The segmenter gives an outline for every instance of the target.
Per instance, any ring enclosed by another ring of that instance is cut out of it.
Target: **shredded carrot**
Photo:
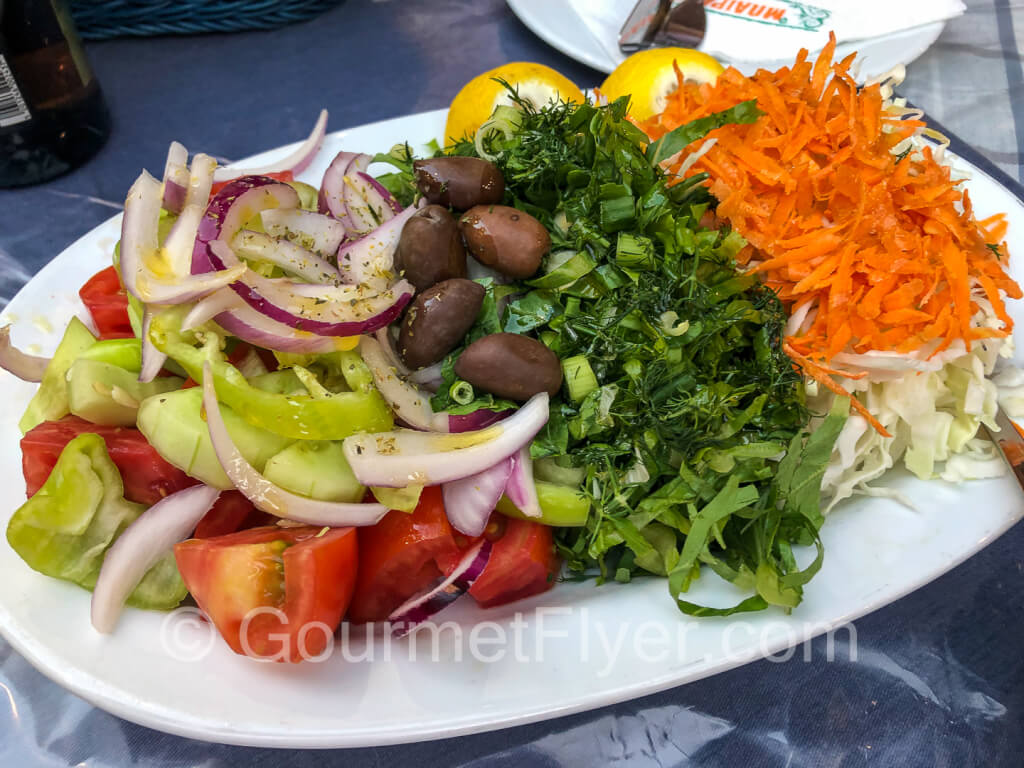
[[[926,125],[885,104],[879,84],[858,87],[849,73],[852,57],[834,63],[835,36],[813,63],[803,50],[792,67],[745,76],[731,67],[711,86],[680,81],[662,113],[638,124],[653,140],[685,123],[754,99],[765,114],[751,125],[725,125],[709,135],[718,140],[682,176],[707,172],[709,191],[719,200],[717,214],[749,242],[736,262],[757,274],[791,307],[810,304],[815,317],[785,340],[784,349],[804,372],[835,393],[850,394],[832,377],[857,378],[861,375],[830,366],[836,354],[884,351],[937,353],[960,341],[969,352],[973,340],[1008,337],[1014,325],[1005,308],[1004,297],[1021,298],[1023,292],[1006,272],[1006,217],[1000,214],[977,221],[969,197],[927,146],[911,153],[893,154],[899,143],[920,133]],[[987,302],[1002,327],[980,328],[975,316]],[[854,406],[883,435],[885,430],[854,397]],[[684,152],[666,170],[679,174]]]
[[[833,375],[851,377],[849,373],[844,373],[827,368],[816,363],[795,350],[787,341],[783,346],[784,350],[794,363],[800,366],[806,374],[836,394],[842,396],[850,397],[852,407],[875,429],[882,435],[886,437],[892,436],[878,420],[871,414],[860,400],[853,396],[833,379]],[[862,373],[854,378],[859,378],[866,374]]]

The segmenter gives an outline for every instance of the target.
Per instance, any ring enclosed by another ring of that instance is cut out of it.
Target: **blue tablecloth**
[[[858,660],[827,661],[822,642],[782,664],[763,661],[653,696],[549,722],[467,737],[398,747],[325,752],[277,751],[211,745],[154,732],[97,710],[44,678],[0,639],[0,766],[279,766],[480,765],[781,766],[1019,766],[1024,764],[1024,653],[1024,529],[1020,525],[977,556],[923,589],[857,622]],[[28,278],[68,244],[114,213],[140,167],[161,170],[167,145],[173,138],[224,159],[238,157],[302,137],[320,106],[330,108],[332,129],[445,106],[467,78],[512,59],[549,63],[583,86],[600,83],[602,75],[564,57],[522,26],[500,0],[350,0],[317,20],[271,32],[99,42],[87,47],[116,122],[110,142],[92,162],[64,178],[35,188],[0,192],[0,300],[7,301]],[[911,66],[901,92],[1015,179],[1024,179],[1024,73],[1017,41],[1024,32],[1024,13],[1005,0],[969,0],[967,15],[950,23],[936,45]]]

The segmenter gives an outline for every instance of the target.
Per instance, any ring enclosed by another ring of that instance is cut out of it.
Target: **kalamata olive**
[[[550,237],[544,226],[530,214],[512,207],[495,205],[491,206],[476,206],[465,213],[459,220],[459,227],[469,251],[480,262],[512,278],[521,279],[529,278],[539,269],[543,255],[552,247]]]
[[[469,280],[456,278],[444,281],[420,293],[410,305],[403,319],[398,340],[398,351],[406,365],[414,369],[431,365],[439,361],[459,343],[473,324],[480,310],[485,294],[484,286]]]
[[[430,159],[417,160],[413,163],[417,186],[428,202],[464,211],[476,205],[500,203],[504,193],[504,179],[499,169],[491,163],[475,157],[441,157]]]
[[[559,389],[562,382],[562,372],[559,358],[542,343],[529,337],[508,333],[498,333],[482,337],[468,346],[456,360],[454,368],[455,374],[476,388],[500,397],[518,401],[525,401],[535,394],[546,391],[552,397]]]
[[[424,290],[440,282],[454,278],[463,278],[467,276],[466,255],[456,221],[446,208],[439,205],[430,205],[415,213],[403,226],[395,256],[395,268],[420,291]]]

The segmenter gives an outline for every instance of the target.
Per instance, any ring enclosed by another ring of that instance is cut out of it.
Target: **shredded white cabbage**
[[[959,483],[966,480],[996,478],[1006,473],[1006,466],[995,444],[988,440],[982,439],[971,439],[962,452],[950,457],[940,477],[948,482]]]
[[[990,378],[999,355],[1009,356],[1013,346],[998,339],[975,344],[970,352],[927,362],[919,357],[883,354],[857,356],[870,376],[858,381],[842,381],[893,436],[885,439],[860,416],[852,413],[838,439],[821,486],[827,513],[841,500],[858,493],[893,496],[893,491],[868,485],[900,462],[921,479],[941,478],[953,482],[999,476],[1006,469],[998,452],[986,449],[987,441],[974,439],[982,423],[993,427],[999,393],[996,383]],[[1024,413],[1024,372],[1012,380],[1016,389],[1008,389]],[[833,394],[823,390],[810,403],[816,412],[825,412]],[[999,374],[1009,380],[1011,373]]]
[[[1015,366],[1008,365],[1003,368],[992,378],[999,391],[999,403],[1005,412],[1012,420],[1020,422],[1024,421],[1024,371]]]

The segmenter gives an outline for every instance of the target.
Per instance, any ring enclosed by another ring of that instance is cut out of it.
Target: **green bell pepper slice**
[[[95,586],[106,552],[119,535],[147,508],[124,499],[122,479],[117,468],[109,457],[104,441],[98,434],[86,433],[78,436],[67,444],[45,484],[13,514],[6,531],[8,543],[31,568],[45,575],[69,581],[90,590]],[[168,610],[177,606],[188,593],[177,569],[171,550],[147,572],[128,600],[135,607]]]
[[[179,328],[185,310],[175,307],[153,316],[150,328],[150,339],[156,347],[181,365],[195,381],[202,382],[203,363],[210,361],[218,398],[249,424],[285,437],[310,440],[340,440],[357,433],[387,431],[394,427],[391,409],[376,390],[334,393],[330,397],[317,399],[307,395],[287,395],[264,391],[252,386],[236,368],[227,362],[208,337],[205,347],[196,348]]]

